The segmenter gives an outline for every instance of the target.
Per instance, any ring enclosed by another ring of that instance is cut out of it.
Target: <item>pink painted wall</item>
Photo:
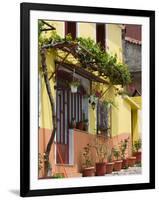
[[[75,166],[77,166],[77,172],[81,172],[82,170],[82,155],[83,149],[88,143],[91,144],[93,143],[96,137],[96,135],[93,135],[88,133],[84,131],[81,131],[77,129],[74,129],[74,164],[76,165],[71,167],[66,165],[67,171],[72,172],[70,171],[75,172]],[[101,136],[100,135],[100,140],[107,143],[108,148],[111,148],[119,144],[121,140],[127,139],[129,136],[129,143],[128,147],[127,156],[129,156],[132,154],[131,141],[130,133],[124,133],[114,137],[113,138],[105,139],[105,137]],[[44,153],[51,134],[51,132],[50,130],[41,128],[40,130],[39,128],[39,154],[40,152],[42,156]],[[64,172],[64,169],[62,165],[56,165],[55,162],[55,144],[53,144],[51,150],[50,156],[49,159],[52,166],[52,173],[57,172]],[[96,154],[95,151],[92,151],[92,161],[94,164],[97,160]],[[44,170],[42,169],[39,174],[39,178],[44,176]]]

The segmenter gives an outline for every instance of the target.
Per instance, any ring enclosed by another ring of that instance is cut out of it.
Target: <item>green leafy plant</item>
[[[109,149],[108,152],[107,160],[110,164],[112,161],[113,149]]]
[[[106,143],[105,143],[99,140],[101,139],[97,138],[96,137],[94,144],[91,146],[95,149],[96,153],[97,157],[98,157],[98,161],[101,163],[103,163],[107,156],[107,147]]]
[[[69,84],[70,86],[79,87],[80,85],[80,81],[76,79],[74,80],[72,80]]]
[[[120,155],[120,151],[119,150],[116,146],[114,149],[113,147],[113,154],[116,160],[119,160]]]
[[[51,178],[58,178],[56,179],[60,178],[64,178],[64,175],[61,173],[57,173],[53,174],[53,177]]]
[[[95,43],[95,41],[88,37],[88,38],[79,37],[74,40],[73,40],[71,35],[69,34],[67,35],[63,38],[57,34],[58,33],[54,30],[53,29],[49,35],[49,36],[41,31],[41,27],[43,26],[42,21],[39,20],[39,28],[38,26],[39,32],[39,47],[41,47],[44,45],[54,43],[60,43],[64,42],[67,43],[78,44],[77,48],[76,49],[76,54],[78,54],[78,57],[82,67],[86,67],[91,69],[91,67],[89,66],[97,67],[99,76],[104,76],[105,78],[109,78],[110,82],[117,85],[120,84],[125,85],[131,82],[131,78],[130,73],[126,64],[118,62],[117,55],[115,54],[113,55],[109,53],[104,51],[100,44]]]
[[[124,159],[125,159],[126,153],[126,151],[128,147],[128,139],[123,139],[125,140],[121,140],[120,145],[121,158]]]
[[[88,50],[91,54],[91,56],[85,53],[86,54],[83,53],[81,48],[80,47],[78,52],[79,54],[82,61],[83,59],[84,63],[94,63],[98,64],[99,70],[99,75],[100,75],[104,74],[106,77],[109,77],[111,83],[114,84],[118,85],[119,84],[125,85],[131,82],[131,78],[129,70],[127,65],[123,63],[119,63],[117,60],[117,56],[116,54],[112,55],[104,51],[103,50],[100,45],[100,44],[95,43],[91,38],[85,38],[79,37],[81,38],[77,38],[78,43],[83,47]]]
[[[141,148],[142,144],[141,139],[137,139],[139,140],[134,141],[134,143],[133,147],[135,152],[138,152]]]
[[[39,172],[43,167],[43,157],[40,152],[39,154],[38,152],[38,166]]]
[[[83,155],[82,153],[83,157],[83,167],[86,168],[91,167],[92,166],[91,155],[91,148],[90,144],[87,144],[83,149]]]

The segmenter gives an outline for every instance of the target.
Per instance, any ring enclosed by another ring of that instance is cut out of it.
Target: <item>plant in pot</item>
[[[132,157],[128,157],[128,165],[129,167],[133,167],[135,165],[136,161],[136,157],[134,156],[130,156]]]
[[[73,80],[69,83],[71,90],[72,93],[77,93],[77,90],[80,85],[80,81],[77,79],[73,78]]]
[[[84,119],[86,120],[83,120],[84,125],[83,129],[84,131],[88,131],[88,119]]]
[[[118,148],[113,148],[113,154],[115,159],[114,162],[114,166],[113,170],[116,171],[120,171],[122,167],[122,162],[124,162],[120,159],[119,161],[120,156],[120,152]]]
[[[112,149],[111,149],[109,154],[108,154],[106,166],[106,174],[111,174],[113,171],[114,162],[112,160]]]
[[[126,151],[128,147],[128,139],[125,139],[120,142],[120,146],[121,158],[123,162],[122,163],[122,169],[127,169],[128,167],[128,159],[126,157]]]
[[[82,173],[83,177],[94,176],[95,172],[95,168],[92,163],[91,158],[91,151],[90,147],[91,148],[90,144],[87,144],[83,149],[83,155],[82,153],[83,159],[83,169]]]
[[[86,119],[85,114],[83,111],[83,129],[84,131],[88,131],[88,119]]]
[[[134,153],[133,151],[133,156],[137,157],[136,158],[136,164],[140,164],[141,162],[141,145],[142,147],[141,139],[137,139],[139,140],[134,141],[133,149]]]
[[[72,118],[72,120],[70,124],[69,123],[69,128],[72,129],[76,128],[76,122],[75,118]]]
[[[99,176],[104,176],[106,172],[106,166],[105,161],[107,154],[107,148],[106,143],[103,142],[98,139],[100,138],[96,138],[95,141],[94,145],[91,146],[95,149],[98,160],[98,162],[96,162],[96,175]]]
[[[84,129],[84,123],[82,119],[79,123],[78,121],[76,125],[77,129],[82,130]]]

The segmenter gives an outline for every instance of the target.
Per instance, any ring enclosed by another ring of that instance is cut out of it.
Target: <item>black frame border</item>
[[[81,6],[63,5],[44,4],[29,3],[21,3],[20,6],[20,65],[20,126],[20,196],[25,197],[33,196],[56,195],[71,194],[104,192],[117,191],[132,190],[151,189],[155,189],[155,11],[145,10],[120,9],[116,8],[92,7]],[[150,136],[150,179],[149,183],[131,184],[100,186],[76,187],[72,188],[52,189],[30,190],[30,129],[30,74],[30,58],[29,54],[30,46],[29,42],[30,40],[30,11],[32,10],[54,11],[67,12],[86,13],[99,14],[132,16],[149,17],[150,21],[150,39],[149,37],[150,45],[150,76],[149,74],[150,82],[150,119],[149,117],[150,124],[150,128],[149,132]]]

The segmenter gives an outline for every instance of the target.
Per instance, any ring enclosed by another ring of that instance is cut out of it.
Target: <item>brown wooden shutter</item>
[[[71,34],[72,38],[75,39],[76,37],[76,22],[65,22],[65,35],[70,34]]]
[[[96,24],[96,42],[101,44],[101,47],[105,50],[106,49],[105,46],[106,46],[105,43],[106,36],[105,31],[105,24],[99,23],[101,24]]]

